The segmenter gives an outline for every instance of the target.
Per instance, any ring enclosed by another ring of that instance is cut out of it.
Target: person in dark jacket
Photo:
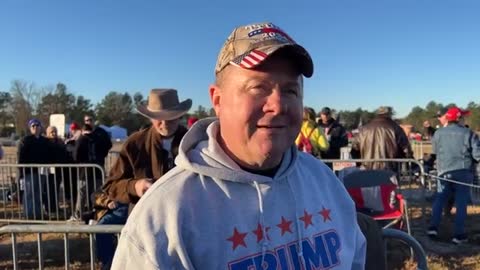
[[[332,113],[330,107],[324,107],[319,114],[320,118],[318,122],[319,127],[323,129],[324,133],[326,136],[330,146],[328,150],[321,153],[322,158],[327,159],[340,159],[340,149],[343,147],[348,145],[348,140],[345,128],[335,119],[332,117]],[[331,163],[326,165],[331,166]]]
[[[393,111],[391,107],[380,107],[376,113],[376,117],[367,124],[361,127],[358,134],[354,138],[352,144],[352,157],[366,159],[383,159],[406,158],[411,158],[413,155],[411,147],[407,137],[405,133],[402,129],[392,118]],[[383,162],[367,162],[363,164],[366,169],[390,169],[397,171],[397,166]]]
[[[79,168],[80,172],[78,174],[80,178],[77,182],[78,183],[77,192],[77,197],[75,211],[71,219],[73,221],[81,220],[86,209],[90,210],[92,209],[89,198],[94,191],[102,185],[102,173],[100,169],[91,167]],[[93,164],[103,166],[104,162],[102,158],[97,151],[98,147],[97,144],[105,143],[97,140],[99,139],[94,135],[92,126],[85,124],[82,130],[82,134],[76,142],[73,156],[75,163],[86,164]]]
[[[25,136],[19,143],[17,153],[17,159],[19,164],[44,164],[51,163],[51,156],[46,153],[50,153],[51,149],[49,141],[45,137],[41,136],[42,126],[39,120],[35,119],[31,119],[28,124],[30,135]],[[19,169],[19,179],[23,179],[24,183],[23,204],[25,214],[28,219],[34,219],[38,220],[42,219],[43,215],[42,207],[44,203],[42,191],[45,180],[45,172],[42,172],[42,168],[28,167],[23,167]]]
[[[153,89],[149,95],[147,106],[139,105],[136,110],[141,114],[150,119],[152,125],[148,128],[134,133],[127,139],[122,148],[107,182],[103,185],[102,189],[94,194],[97,224],[125,224],[129,210],[129,205],[136,204],[154,182],[174,167],[174,159],[177,155],[180,141],[188,130],[179,124],[182,116],[186,114],[191,107],[192,101],[188,99],[182,102],[178,101],[177,91],[172,89]],[[102,263],[102,269],[109,269],[115,250],[114,243],[114,236],[110,234],[97,234],[97,255]]]
[[[51,167],[48,172],[48,176],[46,180],[46,190],[44,199],[48,205],[47,209],[51,214],[58,213],[58,206],[57,202],[60,197],[59,190],[60,184],[68,174],[68,170],[64,168],[58,167],[55,168]],[[58,164],[64,164],[69,163],[70,159],[64,142],[59,136],[58,138],[58,132],[56,126],[49,126],[46,130],[46,137],[50,143],[51,150],[50,155],[51,159],[51,163]]]
[[[96,155],[97,160],[98,161],[94,162],[104,168],[105,163],[105,159],[109,152],[112,147],[111,137],[106,130],[99,126],[95,125],[93,117],[89,115],[85,115],[84,120],[84,124],[90,126],[92,129],[91,136],[95,139]]]

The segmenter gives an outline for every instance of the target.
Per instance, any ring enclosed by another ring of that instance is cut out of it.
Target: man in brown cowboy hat
[[[96,193],[95,202],[97,208],[103,208],[103,210],[97,211],[96,216],[99,224],[124,224],[128,216],[128,204],[135,204],[144,194],[151,185],[174,166],[173,161],[177,154],[180,142],[187,129],[180,124],[180,118],[188,112],[192,105],[191,99],[179,102],[176,89],[152,89],[149,95],[147,106],[139,105],[136,110],[151,121],[151,127],[134,133],[126,140],[112,169],[108,180],[104,185],[101,191]],[[103,269],[109,269],[114,252],[113,241],[113,235],[99,234],[97,238],[97,246],[98,256],[103,265]]]

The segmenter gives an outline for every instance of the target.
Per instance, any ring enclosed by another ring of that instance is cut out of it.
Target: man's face
[[[39,136],[41,132],[41,126],[39,124],[35,123],[30,126],[30,131],[32,135]]]
[[[48,132],[47,137],[50,138],[57,138],[57,129],[55,128],[52,128],[48,129]]]
[[[276,166],[280,163],[284,153],[293,143],[300,130],[303,111],[303,82],[301,77],[288,60],[278,57],[270,57],[258,69],[254,70],[243,69],[235,66],[228,66],[222,73],[222,78],[219,85],[212,85],[209,90],[212,103],[220,122],[221,143],[229,155],[242,166],[261,169],[268,169]]]
[[[178,128],[180,120],[180,118],[172,120],[159,120],[151,119],[151,121],[152,125],[159,134],[165,137],[169,137],[173,135],[176,131]]]
[[[439,120],[440,124],[442,127],[446,125],[448,122],[445,115],[443,115],[437,118]]]
[[[84,119],[84,124],[87,124],[93,127],[94,124],[93,119],[91,116],[85,116]]]
[[[321,113],[321,114],[320,116],[323,123],[327,123],[330,119],[330,115],[328,114]]]

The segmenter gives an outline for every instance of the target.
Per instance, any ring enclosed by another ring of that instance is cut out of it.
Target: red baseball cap
[[[74,121],[72,124],[71,122],[70,129],[71,130],[75,130],[79,129],[79,127]]]
[[[194,117],[190,117],[187,122],[188,127],[191,127],[194,123],[198,121],[198,118]]]
[[[447,120],[450,121],[457,121],[463,116],[465,116],[470,115],[470,111],[466,110],[463,110],[457,107],[452,107],[448,109],[445,115]]]

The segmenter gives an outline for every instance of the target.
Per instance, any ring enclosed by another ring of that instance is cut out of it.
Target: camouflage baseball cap
[[[269,56],[280,49],[284,48],[290,50],[293,54],[292,60],[296,61],[301,72],[306,77],[311,77],[313,74],[313,62],[308,52],[281,29],[272,23],[266,22],[237,27],[230,35],[227,39],[219,54],[216,65],[215,74],[221,71],[230,64],[243,68],[251,69],[259,65]]]
[[[376,114],[379,115],[391,115],[393,114],[393,110],[392,107],[388,106],[383,106],[379,107],[376,111]]]

